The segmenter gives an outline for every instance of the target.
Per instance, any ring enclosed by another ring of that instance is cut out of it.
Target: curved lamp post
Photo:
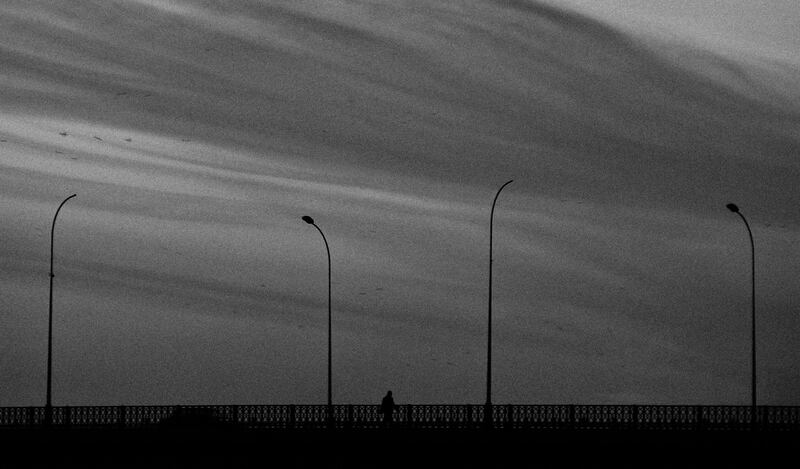
[[[495,196],[491,207],[490,218],[489,262],[489,277],[488,300],[488,322],[487,345],[487,371],[486,394],[486,405],[484,418],[488,425],[491,423],[491,369],[492,362],[491,358],[492,348],[492,275],[493,253],[493,216],[496,203],[501,191],[508,185],[514,181],[510,179],[499,188]]]
[[[54,247],[54,230],[57,217],[61,209],[65,203],[76,196],[74,193],[62,201],[55,213],[51,227],[50,259],[49,303],[48,332],[47,378],[46,402],[45,409],[45,423],[49,425],[52,421],[52,329],[53,307],[53,280],[54,276],[53,269]]]
[[[755,305],[755,250],[753,236],[748,221],[740,211],[737,205],[729,202],[726,206],[730,211],[739,215],[744,223],[748,233],[751,246],[751,342],[751,419],[752,423],[756,423],[756,412],[757,408],[756,391],[756,328]]]
[[[328,377],[327,396],[328,418],[331,422],[332,414],[332,355],[331,351],[332,347],[331,332],[331,264],[331,260],[329,246],[326,238],[323,232],[315,223],[312,217],[303,215],[302,220],[316,228],[322,236],[326,248],[328,263]]]

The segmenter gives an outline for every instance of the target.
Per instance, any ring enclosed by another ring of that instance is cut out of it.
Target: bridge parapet
[[[616,430],[726,431],[757,429],[775,431],[800,431],[800,406],[758,406],[754,426],[750,406],[711,405],[522,405],[516,404],[492,405],[487,415],[487,406],[466,404],[398,405],[389,424],[385,421],[379,405],[349,404],[323,405],[289,404],[284,405],[153,405],[131,406],[71,406],[53,407],[51,426],[59,428],[119,428],[132,429],[171,426],[229,426],[241,428],[279,430],[332,428],[339,429],[378,429],[390,426],[394,428],[455,430],[485,428],[516,430]],[[45,407],[0,407],[0,428],[36,428],[47,424]]]

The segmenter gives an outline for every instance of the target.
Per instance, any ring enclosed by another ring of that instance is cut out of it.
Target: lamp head
[[[730,203],[725,206],[732,212],[737,213],[739,212],[739,209],[737,205],[732,203]]]
[[[313,225],[314,223],[314,221],[312,217],[308,216],[304,216],[303,215],[302,220],[309,224]]]

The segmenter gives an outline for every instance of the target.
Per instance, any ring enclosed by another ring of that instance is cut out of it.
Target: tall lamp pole
[[[756,330],[755,301],[755,250],[753,237],[751,229],[747,220],[740,211],[737,205],[729,202],[726,206],[730,211],[739,215],[744,223],[748,233],[751,246],[751,339],[751,419],[752,423],[756,422],[757,401],[756,396]]]
[[[51,227],[50,260],[49,285],[49,304],[48,327],[48,344],[47,367],[47,385],[46,394],[45,417],[45,423],[49,425],[52,421],[52,329],[53,307],[53,282],[54,274],[53,270],[54,246],[54,230],[57,217],[61,209],[65,203],[76,196],[74,193],[62,201],[54,215]]]
[[[493,216],[496,203],[501,191],[508,185],[514,181],[510,179],[499,188],[495,196],[491,207],[490,218],[489,261],[489,277],[488,300],[488,320],[487,343],[487,370],[486,393],[486,405],[484,418],[488,425],[492,421],[491,411],[491,387],[492,345],[492,276],[493,254]]]
[[[323,232],[310,216],[303,216],[302,220],[316,228],[322,236],[326,248],[328,263],[328,366],[327,395],[328,417],[329,423],[332,419],[332,346],[331,331],[332,333],[331,320],[332,316],[331,309],[331,261],[329,245]]]

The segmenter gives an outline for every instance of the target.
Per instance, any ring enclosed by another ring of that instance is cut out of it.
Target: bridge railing
[[[329,409],[326,405],[188,405],[140,406],[64,406],[51,408],[50,425],[62,428],[140,428],[182,426],[227,426],[278,430],[326,428],[349,429],[411,428],[418,429],[471,429],[485,427],[515,430],[557,430],[561,429],[584,430],[704,430],[715,431],[752,429],[753,423],[751,406],[627,405],[492,405],[487,423],[485,405],[456,405],[448,404],[422,405],[410,404],[397,406],[390,423],[385,421],[379,405],[354,405],[336,404]],[[756,411],[755,428],[769,430],[800,430],[800,406],[759,406]],[[46,407],[0,407],[0,428],[36,428],[47,424],[48,417]]]

